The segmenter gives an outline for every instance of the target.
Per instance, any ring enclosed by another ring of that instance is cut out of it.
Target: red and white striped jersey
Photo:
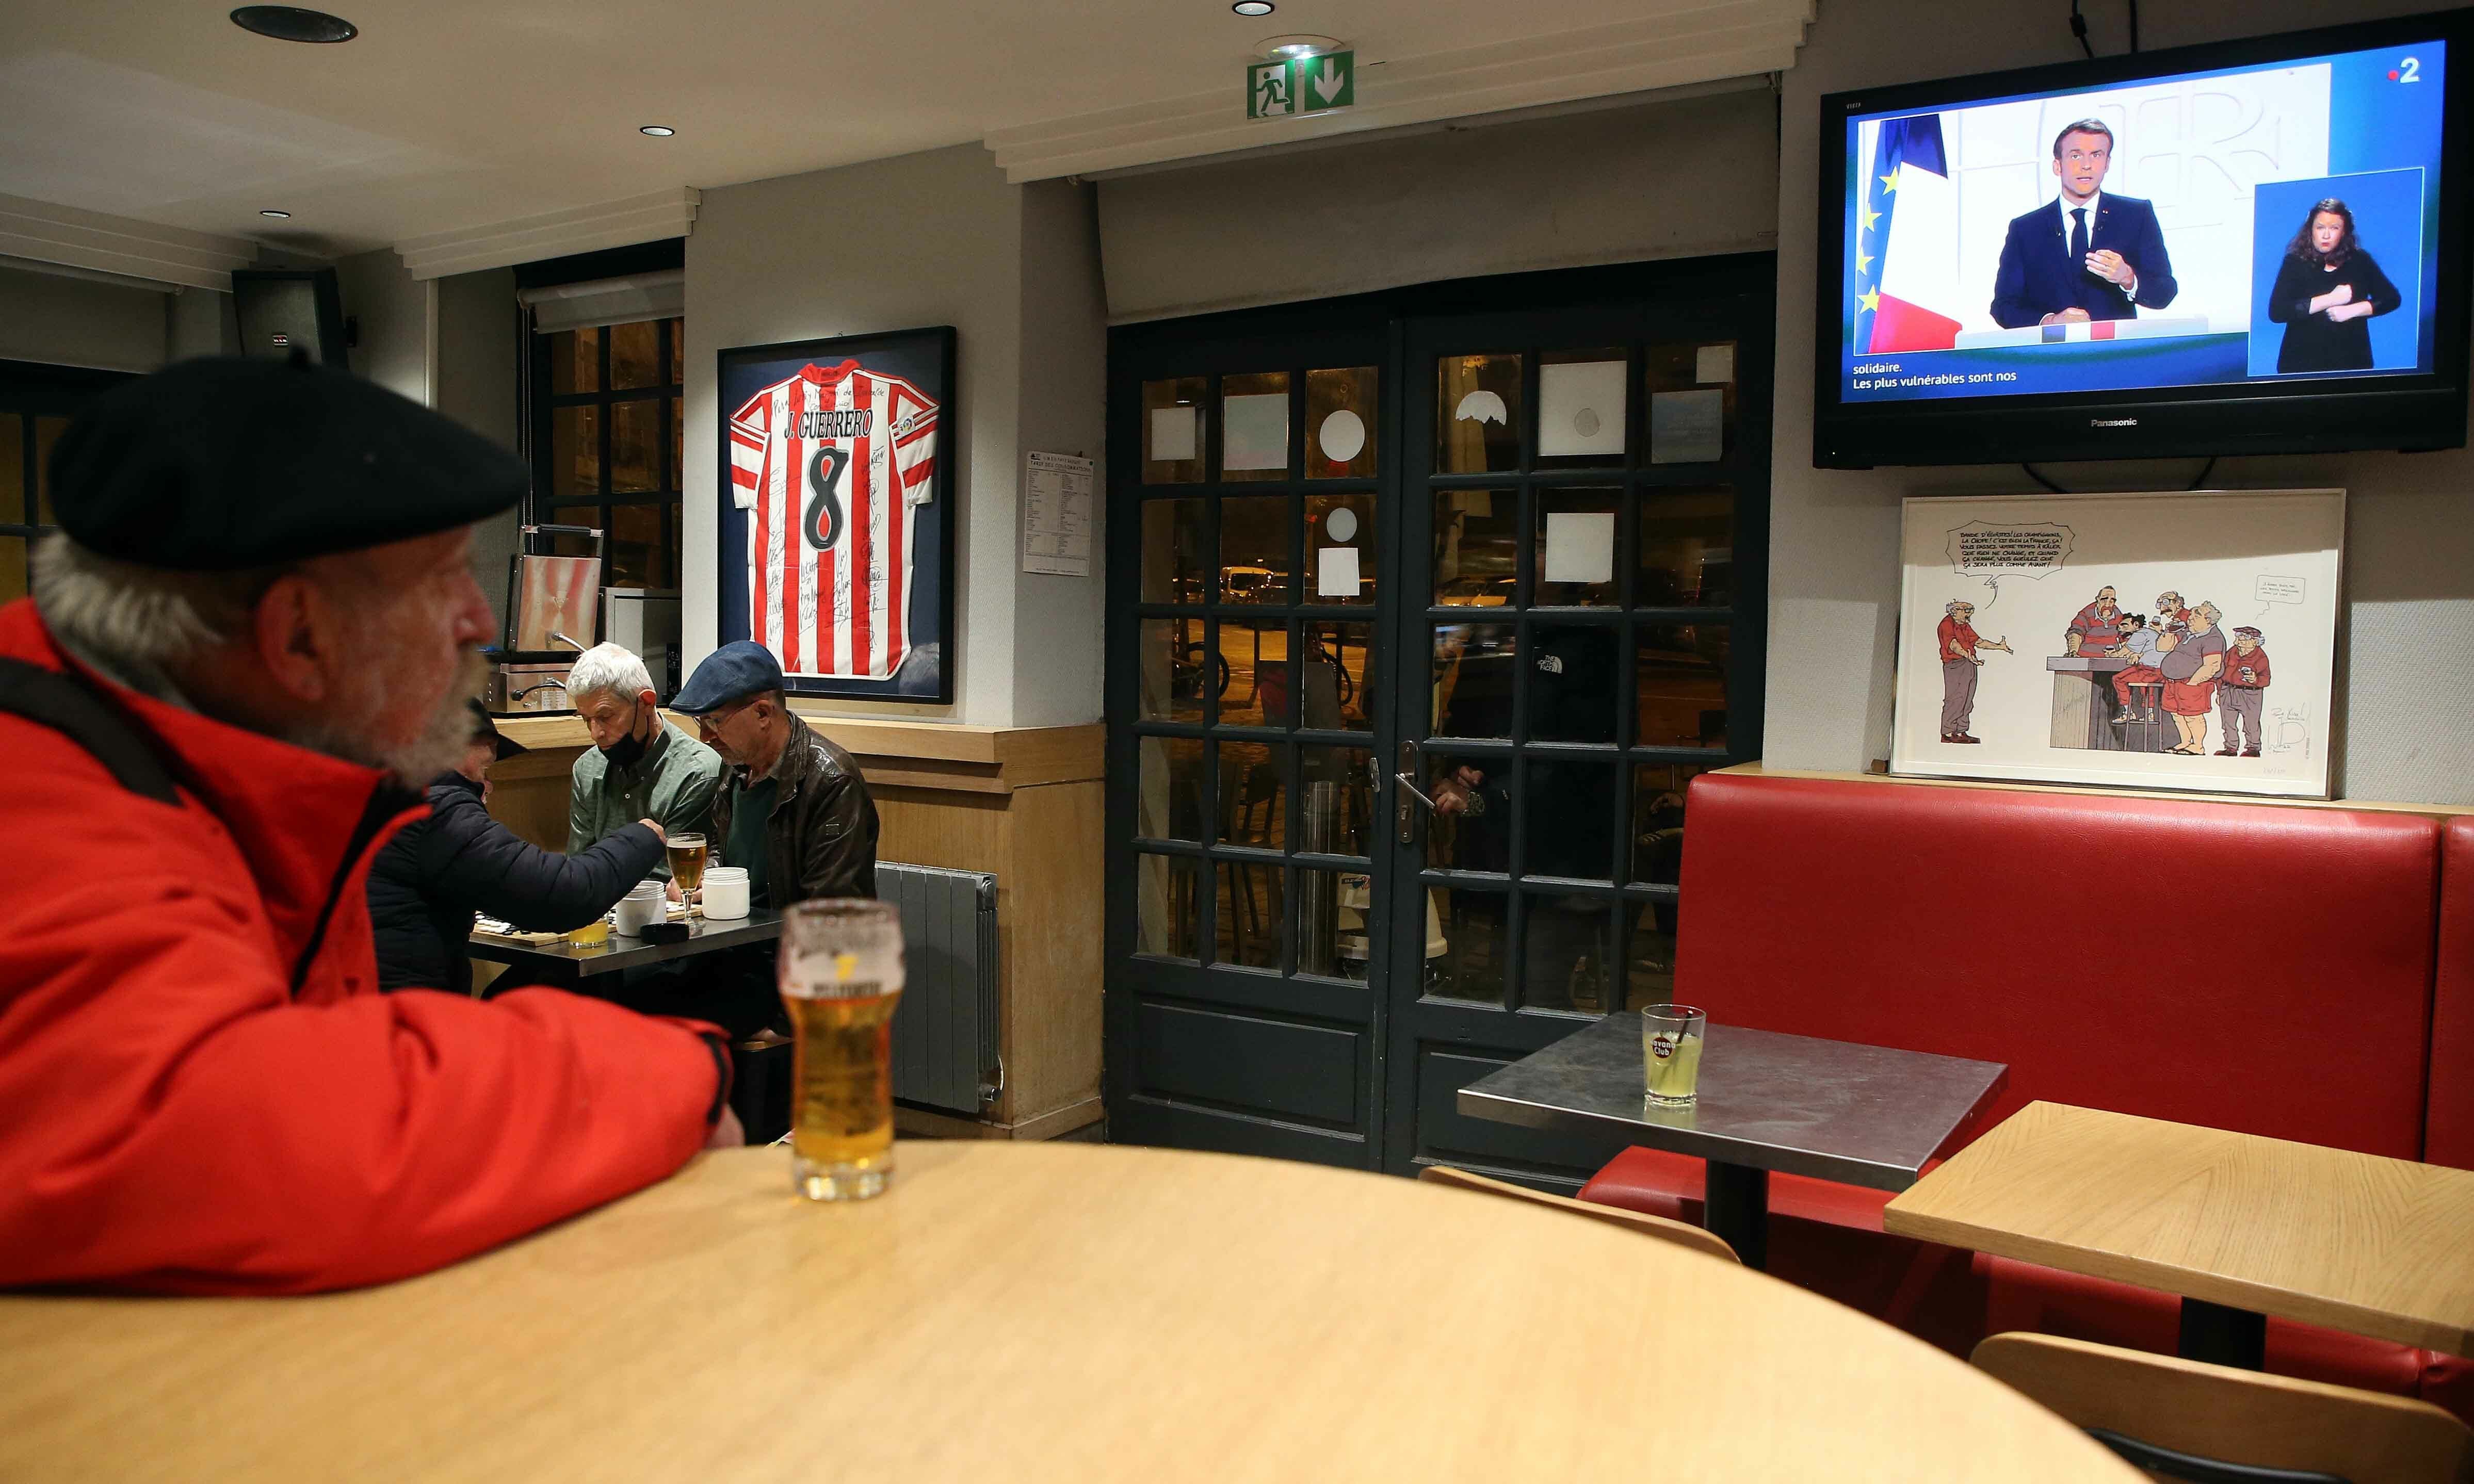
[[[751,397],[728,418],[734,499],[749,512],[747,562],[751,636],[776,654],[787,676],[881,680],[892,678],[910,650],[909,624],[915,509],[933,498],[939,412],[937,403],[908,379],[866,371],[854,359],[828,369],[812,365]]]

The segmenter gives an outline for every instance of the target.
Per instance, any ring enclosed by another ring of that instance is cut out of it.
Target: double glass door
[[[1401,1171],[1437,1160],[1570,1183],[1610,1150],[1460,1117],[1457,1088],[1611,1010],[1666,997],[1672,981],[1686,782],[1695,772],[1758,755],[1770,325],[1767,258],[1496,280],[1478,299],[1537,305],[1475,310],[1434,292],[1123,330],[1112,344],[1108,1085],[1115,1138],[1290,1156]]]

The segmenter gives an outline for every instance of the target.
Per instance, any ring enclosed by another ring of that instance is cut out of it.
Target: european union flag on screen
[[[1857,345],[1868,353],[1951,348],[1961,326],[1955,191],[1950,180],[1939,114],[1923,114],[1885,120],[1880,126],[1871,166],[1859,184],[1858,313]]]

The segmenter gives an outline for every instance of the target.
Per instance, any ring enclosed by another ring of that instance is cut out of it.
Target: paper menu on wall
[[[1092,571],[1095,465],[1089,458],[1035,451],[1027,454],[1022,520],[1022,570],[1027,572],[1087,577]]]

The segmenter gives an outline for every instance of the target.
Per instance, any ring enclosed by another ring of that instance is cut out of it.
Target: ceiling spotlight
[[[675,134],[675,130],[669,127],[655,125],[640,126],[640,132],[648,136],[657,137],[669,137]]]
[[[1307,34],[1273,36],[1259,43],[1260,54],[1269,59],[1290,60],[1317,56],[1341,49],[1342,43],[1335,37]]]
[[[1259,17],[1273,13],[1275,8],[1271,0],[1238,0],[1230,7],[1235,14],[1249,17]]]
[[[327,12],[287,6],[257,5],[241,7],[230,12],[230,18],[243,29],[271,38],[306,43],[337,43],[351,40],[359,34],[356,25]]]
[[[291,219],[292,213],[285,210],[267,208],[259,210],[259,215],[266,218],[283,220]]]

